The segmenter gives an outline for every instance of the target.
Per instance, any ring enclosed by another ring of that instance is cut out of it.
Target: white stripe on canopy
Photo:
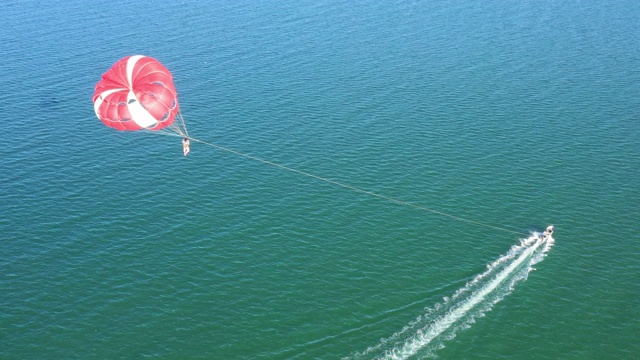
[[[138,60],[144,57],[143,55],[134,55],[129,58],[127,62],[127,78],[129,86],[129,92],[127,96],[127,105],[133,121],[142,128],[150,128],[156,126],[158,122],[140,103],[136,97],[132,87],[133,85],[133,70]]]

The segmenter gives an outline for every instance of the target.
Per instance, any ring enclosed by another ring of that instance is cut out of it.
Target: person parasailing
[[[179,136],[187,140],[187,146],[182,145],[185,156],[189,152],[188,141],[189,137],[185,123],[179,109],[178,99],[171,72],[156,59],[142,55],[135,55],[122,58],[103,74],[101,80],[96,84],[93,96],[94,110],[97,117],[107,126],[122,131],[147,131],[159,134]]]
[[[182,139],[183,148],[183,152],[184,156],[188,156],[187,155],[190,151],[190,142],[188,138],[186,137]]]

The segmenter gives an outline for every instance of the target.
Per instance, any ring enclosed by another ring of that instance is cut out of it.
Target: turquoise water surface
[[[604,2],[356,1],[279,1],[73,2],[5,2],[0,18],[0,111],[4,125],[0,162],[0,359],[35,359],[200,358],[207,359],[426,359],[636,359],[640,353],[640,185],[640,3],[633,1]],[[117,132],[96,119],[91,101],[94,85],[115,61],[132,53],[154,56],[173,72],[182,111],[194,140],[191,155],[183,158],[180,139],[147,133]],[[526,238],[550,224],[556,225],[555,244]]]

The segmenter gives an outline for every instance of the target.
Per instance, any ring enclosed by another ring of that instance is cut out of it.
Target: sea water
[[[418,330],[443,323],[421,320],[458,293],[532,233],[554,223],[556,242],[541,263],[512,270],[520,277],[510,286],[508,273],[491,291],[497,302],[452,326],[411,358],[478,359],[632,359],[640,352],[639,271],[640,167],[640,2],[606,2],[328,1],[304,2],[110,1],[4,2],[0,16],[0,111],[3,127],[0,151],[0,359],[129,358],[284,359],[334,359],[376,356],[370,349],[419,322]],[[95,117],[91,100],[95,83],[116,60],[135,53],[155,57],[172,71],[189,133],[196,139],[396,200],[392,202],[193,141],[191,155],[183,158],[180,139],[145,133],[122,133],[106,127]]]

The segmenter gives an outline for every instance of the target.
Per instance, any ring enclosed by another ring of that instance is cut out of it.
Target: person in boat
[[[190,142],[188,138],[186,137],[182,139],[183,148],[183,152],[184,156],[188,156],[187,155],[190,151]]]
[[[549,225],[543,233],[543,238],[547,237],[551,235],[552,235],[553,231],[554,231],[554,227],[553,225]]]

